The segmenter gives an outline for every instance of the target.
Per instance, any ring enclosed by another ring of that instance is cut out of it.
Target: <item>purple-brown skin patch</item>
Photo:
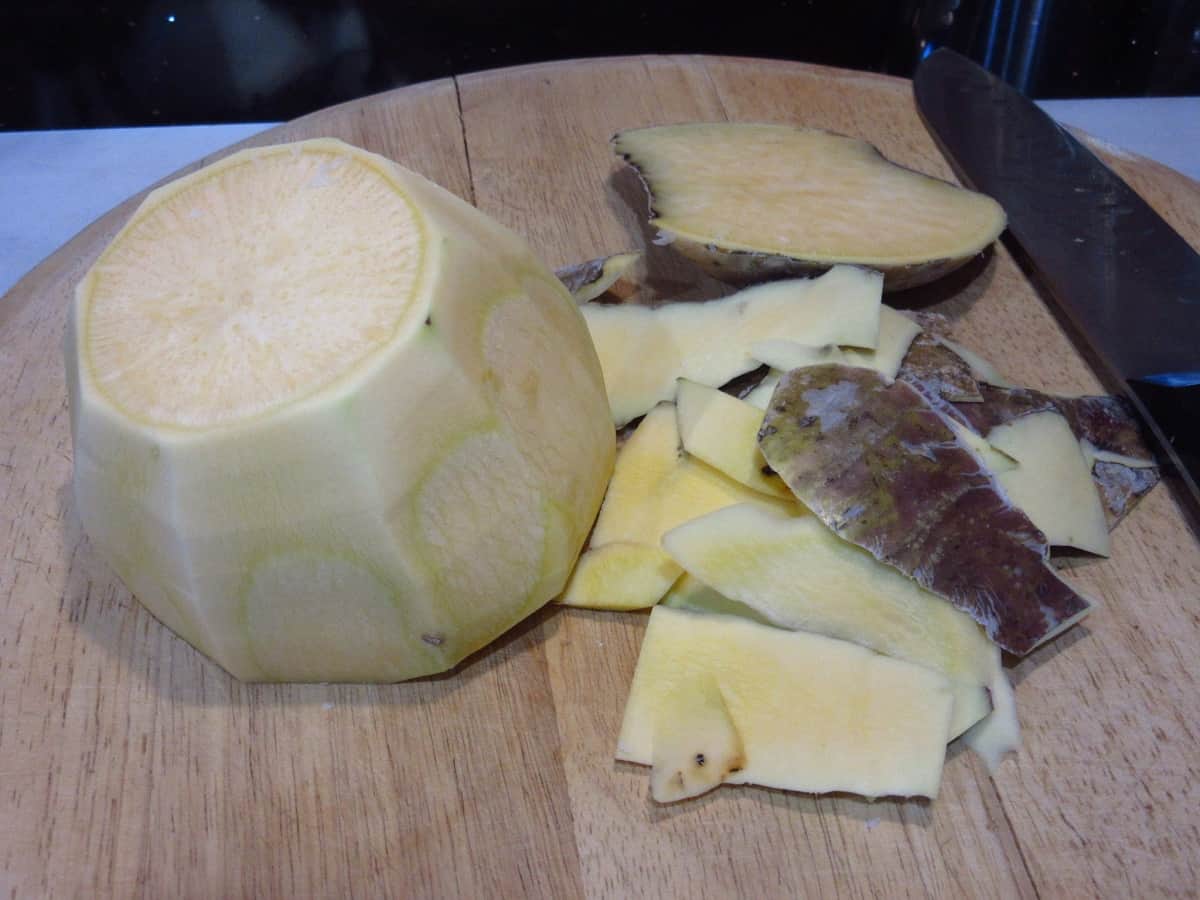
[[[1046,564],[1048,549],[1043,533],[998,490],[991,476],[917,390],[902,381],[888,382],[876,371],[836,365],[822,365],[793,370],[782,378],[768,407],[758,441],[765,458],[800,500],[841,537],[860,546],[973,617],[1002,649],[1022,656],[1082,616],[1090,605]]]
[[[970,403],[982,402],[983,396],[968,364],[957,354],[939,342],[935,336],[923,331],[913,340],[896,377],[927,393],[933,393],[946,401]]]
[[[1110,532],[1124,516],[1128,514],[1140,499],[1158,483],[1160,475],[1157,467],[1133,468],[1116,462],[1096,461],[1093,466],[1093,478],[1098,488]]]
[[[600,257],[557,269],[554,274],[572,294],[581,288],[599,281],[604,274],[605,264],[610,257]]]

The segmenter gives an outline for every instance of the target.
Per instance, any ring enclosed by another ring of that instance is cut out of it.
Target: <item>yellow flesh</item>
[[[644,544],[620,541],[589,548],[579,559],[568,583],[566,591],[558,600],[562,605],[596,609],[627,610],[647,608],[657,603],[682,573],[682,569],[662,549]]]
[[[391,339],[409,314],[425,251],[421,217],[409,202],[372,164],[325,149],[284,148],[222,169],[179,190],[139,219],[98,261],[86,310],[85,342],[91,373],[101,391],[127,414],[156,424],[200,428],[242,421],[309,394],[333,382]],[[370,252],[382,240],[394,248],[388,253]]]
[[[743,398],[744,402],[761,410],[765,411],[776,387],[785,370],[771,368],[757,386]]]
[[[989,471],[995,475],[1015,469],[1017,464],[1014,459],[996,448],[981,436],[962,423],[947,417],[945,421],[955,433],[961,442],[977,455]]]
[[[847,365],[873,369],[890,379],[894,379],[913,340],[921,330],[920,326],[903,314],[887,306],[881,306],[880,315],[880,331],[878,344],[874,350],[866,350],[852,347],[844,348],[843,353]]]
[[[989,712],[985,689],[1000,666],[999,652],[971,618],[857,547],[839,538],[814,516],[788,518],[758,507],[728,507],[680,526],[663,537],[663,548],[692,576],[728,598],[744,604],[779,627],[811,631],[860,644],[875,651],[933,669],[950,679],[958,699],[950,734],[957,735]]]
[[[685,571],[674,583],[660,601],[662,605],[672,608],[690,610],[695,612],[739,616],[761,624],[774,625],[771,621],[746,605],[730,599]]]
[[[1015,467],[994,474],[1010,498],[1044,534],[1051,545],[1072,547],[1107,557],[1110,551],[1109,532],[1100,496],[1091,474],[1092,462],[1087,459],[1064,417],[1053,410],[1026,415],[993,429],[987,436],[987,442],[1018,462]]]
[[[765,462],[757,446],[757,433],[762,424],[763,414],[761,410],[720,390],[680,379],[676,407],[680,438],[685,451],[740,483],[762,493],[795,503],[793,493],[777,475],[764,473]]]
[[[745,764],[744,748],[716,680],[711,675],[678,684],[674,693],[663,701],[654,725],[651,782],[651,795],[656,802],[667,803],[699,795],[720,785],[726,778]]]
[[[992,705],[992,713],[976,724],[963,735],[963,741],[983,759],[989,770],[994,773],[1007,754],[1017,751],[1020,745],[1020,728],[1016,710],[1015,694],[1011,682],[1003,669],[999,669],[989,686]]]
[[[625,710],[617,752],[618,759],[648,765],[667,756],[655,743],[659,735],[671,735],[670,751],[687,746],[678,736],[690,732],[696,746],[732,747],[726,722],[709,707],[705,714],[689,714],[683,703],[690,690],[710,697],[713,683],[744,752],[744,767],[726,776],[726,783],[748,783],[814,793],[846,791],[867,796],[936,796],[949,732],[953,696],[945,678],[929,669],[879,655],[851,643],[808,633],[785,631],[731,616],[701,614],[658,606],[651,612]]]
[[[616,138],[616,150],[631,157],[651,189],[658,228],[684,237],[730,249],[775,253],[807,260],[853,262],[874,265],[900,265],[970,255],[993,241],[1004,227],[1003,211],[992,199],[893,165],[865,142],[820,131],[765,124],[688,124],[625,131]]]
[[[808,366],[833,363],[876,370],[889,379],[894,379],[911,343],[921,329],[916,323],[902,314],[885,305],[880,307],[880,326],[877,346],[873,350],[850,347],[842,348],[835,345],[812,346],[787,340],[772,339],[758,342],[751,346],[751,355],[760,362],[774,369],[782,371]]]
[[[762,495],[681,451],[675,405],[659,404],[644,419],[619,451],[613,474],[586,551],[580,559],[560,601],[568,605],[605,609],[630,609],[651,606],[659,600],[682,571],[660,548],[663,534],[682,523],[727,506],[746,503],[762,503],[785,514],[801,512],[795,502]]]
[[[657,402],[673,399],[678,377],[716,388],[758,365],[749,350],[754,343],[772,337],[810,344],[838,344],[874,349],[879,338],[882,277],[875,273],[847,266],[834,268],[820,278],[783,281],[752,287],[722,299],[692,303],[675,303],[653,308],[635,305],[585,305],[582,310],[600,359],[615,423],[620,426],[650,410]]]

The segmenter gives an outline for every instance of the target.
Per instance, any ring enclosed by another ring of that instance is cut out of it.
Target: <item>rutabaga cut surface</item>
[[[885,272],[888,290],[924,283],[958,267],[992,243],[1006,227],[1005,213],[993,199],[892,164],[867,142],[827,132],[775,124],[693,123],[622,131],[613,138],[614,150],[637,169],[651,197],[651,223],[673,238],[670,246],[701,264],[714,276],[736,281],[799,274],[841,263],[864,265]]]
[[[615,424],[619,427],[649,411],[656,403],[674,399],[678,377],[716,388],[759,365],[749,351],[753,343],[773,337],[808,344],[834,344],[873,349],[879,338],[882,280],[878,273],[844,265],[814,279],[796,279],[756,286],[717,300],[672,303],[652,308],[631,304],[582,306],[582,311],[599,356]]]
[[[82,280],[69,316],[66,355],[74,448],[74,486],[79,514],[94,546],[153,614],[235,675],[247,680],[394,681],[447,669],[559,593],[594,518],[613,464],[614,438],[598,362],[574,301],[519,238],[443,189],[385,159],[331,139],[240,152],[152,193]]]
[[[867,796],[937,796],[952,712],[952,694],[947,679],[932,670],[880,655],[849,642],[767,626],[733,616],[712,615],[658,606],[650,613],[625,710],[616,758],[645,765],[669,765],[669,772],[652,774],[652,782],[664,782],[691,761],[716,746],[726,752],[713,763],[727,769],[739,743],[744,759],[739,770],[723,773],[727,783],[747,783],[811,793],[845,791]]]

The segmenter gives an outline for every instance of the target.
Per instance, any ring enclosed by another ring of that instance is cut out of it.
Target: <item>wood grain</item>
[[[1088,621],[1013,669],[1026,746],[992,778],[973,756],[952,747],[938,801],[898,803],[726,788],[693,802],[662,809],[649,802],[646,771],[611,760],[644,617],[547,608],[448,676],[391,686],[261,686],[236,683],[149,616],[93,554],[71,508],[70,445],[60,352],[65,307],[75,282],[137,203],[135,197],[78,235],[0,301],[0,892],[5,896],[776,896],[967,897],[1194,896],[1200,875],[1200,728],[1200,548],[1167,490],[1157,489],[1116,533],[1113,559],[1074,569],[1069,576],[1100,603]],[[416,86],[323,111],[254,138],[254,144],[331,134],[388,155],[437,181],[524,234],[551,266],[645,244],[644,201],[608,148],[615,130],[658,122],[726,119],[798,122],[865,137],[897,162],[950,176],[915,114],[907,82],[792,63],[701,57],[641,57],[530,66]],[[948,313],[960,340],[983,349],[1016,381],[1059,391],[1096,390],[1099,383],[1004,246],[960,277],[894,299]],[[1109,153],[1113,166],[1194,244],[1200,243],[1200,186],[1152,162]],[[687,267],[656,249],[656,259],[688,279]]]

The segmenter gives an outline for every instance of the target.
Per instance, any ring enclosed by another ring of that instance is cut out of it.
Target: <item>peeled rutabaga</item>
[[[589,530],[613,465],[614,437],[599,365],[580,314],[566,290],[515,235],[439,187],[383,158],[336,141],[320,140],[238,153],[152,193],[80,283],[69,318],[66,352],[74,448],[76,506],[92,543],[142,603],[171,628],[242,680],[395,681],[448,669],[559,593]]]

